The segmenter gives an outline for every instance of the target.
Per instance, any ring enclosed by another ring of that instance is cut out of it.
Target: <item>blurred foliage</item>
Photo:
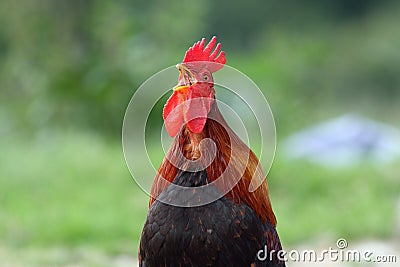
[[[141,83],[154,73],[181,60],[185,50],[202,36],[218,35],[227,53],[229,64],[249,74],[263,89],[276,109],[275,113],[287,118],[300,103],[322,101],[327,98],[341,101],[368,96],[387,102],[399,97],[400,79],[398,72],[400,65],[398,20],[400,9],[396,1],[328,1],[305,0],[299,1],[262,1],[250,0],[234,4],[227,0],[194,2],[172,1],[107,1],[95,0],[85,1],[47,0],[27,1],[22,5],[12,0],[5,0],[0,3],[0,118],[3,133],[18,130],[42,130],[49,127],[71,127],[93,129],[106,133],[119,133],[124,110],[132,94]]]

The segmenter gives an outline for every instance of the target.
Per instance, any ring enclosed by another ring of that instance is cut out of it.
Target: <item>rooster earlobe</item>
[[[168,133],[171,137],[175,137],[178,133],[182,126],[184,120],[183,111],[183,104],[182,106],[183,101],[180,97],[178,92],[174,92],[171,96],[167,101],[164,107],[163,114],[164,124],[166,129]]]

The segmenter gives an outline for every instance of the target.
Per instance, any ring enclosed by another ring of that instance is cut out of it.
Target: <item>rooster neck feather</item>
[[[218,108],[216,102],[211,106],[210,114],[213,119],[208,119],[206,124],[202,133],[194,135],[184,126],[181,131],[175,138],[170,148],[159,169],[152,187],[151,192],[150,206],[152,205],[156,197],[172,183],[178,173],[178,168],[168,160],[174,157],[174,163],[178,165],[180,169],[185,169],[184,165],[187,159],[196,159],[201,157],[199,149],[199,142],[204,138],[210,138],[216,143],[216,155],[214,160],[207,168],[207,174],[210,183],[216,181],[216,186],[222,191],[227,187],[229,188],[234,187],[225,195],[236,203],[246,203],[249,207],[253,209],[257,216],[265,222],[269,222],[276,226],[276,219],[270,201],[268,191],[268,187],[265,177],[258,160],[254,153],[240,139],[228,126]],[[253,192],[249,192],[249,186],[253,179],[256,181],[261,181],[261,185]],[[222,175],[226,175],[227,179],[217,179]],[[238,149],[233,150],[231,146],[233,143]],[[232,183],[236,183],[233,187]]]

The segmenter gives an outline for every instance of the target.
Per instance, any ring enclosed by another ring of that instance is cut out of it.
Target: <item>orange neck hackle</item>
[[[267,181],[257,158],[247,145],[241,141],[239,137],[229,127],[223,118],[217,106],[217,103],[213,103],[210,113],[214,119],[208,119],[203,131],[198,137],[211,139],[215,142],[217,154],[213,161],[206,169],[209,182],[214,182],[224,173],[230,161],[233,166],[225,175],[233,179],[223,179],[224,183],[216,183],[216,186],[224,192],[223,188],[238,180],[237,184],[224,196],[236,203],[245,203],[251,208],[264,223],[269,222],[276,226],[276,219],[274,215],[269,197]],[[192,154],[194,144],[190,141],[192,138],[187,128],[183,126],[179,134],[175,137],[167,154],[159,169],[152,187],[151,193],[150,206],[152,205],[157,197],[175,178],[179,170],[167,159],[179,155],[188,159],[193,159]],[[262,180],[261,185],[253,192],[248,191],[252,179]],[[230,145],[232,141],[240,148],[232,151]],[[184,159],[178,159],[174,162],[184,162]],[[182,170],[185,166],[177,166]]]

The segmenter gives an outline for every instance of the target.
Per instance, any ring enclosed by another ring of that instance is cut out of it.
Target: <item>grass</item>
[[[396,206],[400,185],[398,178],[399,167],[395,165],[380,167],[363,164],[350,169],[335,170],[323,168],[307,162],[287,163],[277,157],[270,175],[271,198],[279,220],[278,229],[284,242],[290,244],[304,240],[315,238],[319,235],[327,235],[335,238],[344,237],[350,239],[361,239],[369,237],[387,238],[394,234],[395,228]]]
[[[136,255],[138,242],[147,211],[148,196],[134,183],[125,165],[120,142],[102,138],[94,134],[70,132],[53,132],[30,140],[14,139],[0,141],[1,148],[0,161],[0,245],[9,249],[65,247],[85,247],[99,249],[112,255],[121,254]],[[399,172],[399,165],[390,165],[380,168],[365,164],[350,169],[334,170],[327,169],[305,162],[287,162],[278,155],[269,177],[271,199],[279,221],[278,229],[284,244],[289,245],[325,234],[352,239],[368,237],[389,237],[392,233],[395,221],[395,205],[400,187],[400,182],[397,176]]]
[[[82,245],[104,248],[111,252],[124,252],[135,253],[140,231],[146,216],[147,202],[147,196],[136,186],[125,165],[120,144],[116,142],[108,142],[94,135],[76,134],[69,133],[52,135],[38,140],[2,142],[2,147],[0,171],[1,175],[0,184],[1,191],[0,226],[0,239],[8,245],[17,247],[26,246],[75,246]]]

